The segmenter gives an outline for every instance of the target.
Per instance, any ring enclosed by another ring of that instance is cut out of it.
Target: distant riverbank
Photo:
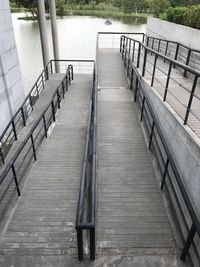
[[[95,10],[88,9],[90,10],[82,9],[67,9],[69,10],[65,10],[61,13],[60,14],[57,10],[57,15],[60,16],[90,16],[102,18],[112,18],[119,19],[123,17],[146,18],[149,16],[152,16],[152,14],[140,13],[126,13],[122,11],[116,10]],[[12,13],[27,12],[28,14],[27,16],[23,16],[18,18],[18,19],[27,20],[33,20],[38,18],[33,18],[33,17],[29,15],[30,13],[30,11],[26,9],[22,8],[11,8],[11,11]]]

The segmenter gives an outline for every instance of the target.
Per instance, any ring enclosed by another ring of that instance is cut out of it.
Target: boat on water
[[[107,25],[111,25],[112,23],[113,22],[109,19],[106,19],[105,24]]]

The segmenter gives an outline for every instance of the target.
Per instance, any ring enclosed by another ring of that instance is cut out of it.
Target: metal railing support
[[[15,183],[18,195],[19,196],[21,196],[19,185],[17,178],[15,168],[13,164],[12,166],[11,169],[12,167],[13,176]]]
[[[188,104],[186,113],[184,123],[184,125],[186,125],[188,120],[189,115],[192,103],[193,98],[197,83],[198,79],[198,76],[195,76],[191,92]]]
[[[168,72],[166,84],[165,89],[163,100],[164,101],[166,101],[167,94],[168,90],[169,82],[171,74],[172,67],[172,63],[170,61]]]
[[[194,224],[193,222],[190,230],[186,241],[182,251],[181,254],[180,259],[183,261],[185,261],[187,255],[192,242],[196,233],[196,228]]]
[[[151,88],[153,85],[155,76],[156,66],[158,56],[156,54],[155,56],[153,68],[153,70],[151,82]]]

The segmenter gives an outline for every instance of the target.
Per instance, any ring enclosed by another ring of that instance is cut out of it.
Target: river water
[[[97,32],[102,31],[138,32],[145,32],[146,28],[146,19],[142,18],[132,18],[126,17],[116,20],[112,19],[112,25],[105,25],[105,19],[92,17],[68,16],[69,17],[58,18],[57,22],[59,42],[60,59],[95,59],[96,39]],[[14,13],[12,16],[16,41],[17,45],[19,58],[25,90],[25,95],[29,92],[35,81],[43,68],[38,22],[36,21],[31,21],[19,20],[17,18],[25,15],[21,13]],[[49,39],[50,58],[53,58],[50,21],[47,21],[47,27]]]

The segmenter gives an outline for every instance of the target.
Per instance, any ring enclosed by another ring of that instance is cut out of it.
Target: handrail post
[[[45,113],[43,116],[43,121],[45,133],[45,137],[47,138],[47,128],[46,124]]]
[[[166,43],[165,54],[163,55],[167,56],[168,48],[168,46],[169,42],[167,40]],[[165,63],[165,58],[164,61]]]
[[[168,89],[169,83],[171,72],[172,67],[172,63],[170,62],[168,73],[167,78],[165,89],[163,100],[163,101],[167,101],[166,100]]]
[[[4,163],[5,165],[5,160],[2,148],[0,145],[0,153],[3,165]]]
[[[53,69],[52,60],[50,60],[50,64],[51,74],[53,74]]]
[[[161,189],[162,191],[165,183],[165,182],[167,171],[169,163],[169,160],[168,157],[166,162],[164,171],[161,184]]]
[[[58,89],[57,91],[57,97],[58,107],[60,110],[60,97]]]
[[[77,238],[78,252],[78,260],[81,261],[83,260],[83,236],[82,229],[77,229]]]
[[[134,71],[132,66],[131,65],[132,69],[131,72],[130,85],[130,89],[134,88],[133,87],[133,79]]]
[[[15,183],[18,195],[18,196],[22,196],[21,195],[18,182],[15,169],[15,168],[13,164],[12,166],[11,169],[12,167],[13,176]]]
[[[91,228],[93,229],[90,229],[90,258],[91,260],[95,260],[95,253],[96,249],[95,246],[96,248],[95,233],[95,228]]]
[[[144,56],[143,63],[142,77],[146,76],[145,75],[146,64],[147,56],[147,49],[145,48]]]
[[[177,60],[178,56],[179,48],[179,44],[177,44],[175,55],[174,60]],[[175,68],[176,67],[174,63],[173,68]]]
[[[197,74],[194,79],[194,80],[190,96],[187,109],[184,121],[184,125],[186,125],[188,120],[189,114],[191,107],[193,98],[197,83],[198,79],[198,78]]]
[[[151,131],[149,143],[149,150],[151,147],[153,137],[154,131],[155,122],[153,121],[151,129]]]
[[[23,123],[23,125],[26,126],[26,121],[23,107],[22,105],[21,110],[22,117]]]
[[[151,83],[151,88],[153,86],[155,75],[156,68],[157,58],[158,58],[157,53],[155,56],[154,63],[152,76]]]
[[[49,80],[49,76],[48,65],[45,67],[45,80]]]
[[[139,43],[138,52],[137,64],[137,68],[139,68],[140,60],[141,47],[141,43]]]
[[[15,140],[17,140],[17,136],[15,124],[13,119],[12,121],[12,126],[14,134]]]
[[[134,39],[133,46],[132,59],[132,64],[134,62],[135,48],[135,41]]]
[[[191,55],[191,49],[189,49],[186,61],[186,64],[188,67],[190,59]],[[185,69],[184,73],[184,77],[186,77],[187,72]]]
[[[191,244],[196,233],[196,228],[193,222],[189,232],[188,236],[182,251],[181,254],[180,259],[183,261],[185,261],[187,254],[189,250]]]
[[[137,94],[139,83],[138,77],[136,77],[135,91],[134,94],[134,102],[136,102],[137,98]]]
[[[140,120],[142,123],[144,109],[145,101],[145,96],[143,96],[142,104],[141,113]]]
[[[37,160],[36,153],[36,151],[34,143],[33,134],[31,134],[31,140],[33,152],[34,157],[35,161]]]
[[[52,113],[53,121],[55,122],[56,121],[55,112],[54,102],[53,99],[51,103],[52,109]]]

